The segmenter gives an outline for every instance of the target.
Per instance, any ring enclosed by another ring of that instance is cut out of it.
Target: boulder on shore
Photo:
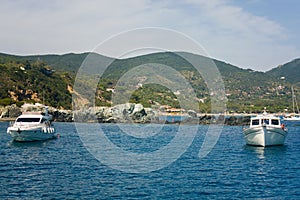
[[[86,108],[79,110],[74,111],[70,110],[62,110],[54,108],[49,106],[48,108],[49,114],[53,115],[53,120],[57,122],[89,122],[112,123],[165,123],[162,121],[160,121],[157,112],[150,108],[144,108],[142,104],[127,103],[125,104],[121,104],[111,107],[92,107]],[[190,116],[181,122],[176,122],[176,123],[199,124],[210,124],[241,125],[245,125],[249,124],[250,120],[250,116],[232,116],[228,117],[221,115],[206,115],[198,117],[195,111],[190,110],[186,113]],[[14,105],[4,107],[0,107],[0,119],[12,119],[17,117],[22,114],[22,109]]]
[[[15,118],[22,114],[21,108],[18,107],[14,104],[9,106],[3,107],[1,107],[0,110],[0,118]]]
[[[124,123],[128,122],[139,123],[146,123],[150,122],[155,118],[155,114],[153,110],[150,108],[144,108],[142,104],[128,103],[124,104],[120,104],[112,107],[102,107],[88,108],[75,111],[74,112],[74,121],[79,122],[93,122],[97,121],[103,123]]]

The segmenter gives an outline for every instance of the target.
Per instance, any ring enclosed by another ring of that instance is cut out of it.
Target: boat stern
[[[31,129],[25,129],[18,127],[10,127],[7,129],[7,133],[12,137],[14,141],[22,142],[29,141],[37,141],[51,139],[56,137],[54,128],[52,127],[42,127]]]

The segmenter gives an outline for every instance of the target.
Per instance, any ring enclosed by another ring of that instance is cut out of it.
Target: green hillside
[[[266,73],[271,75],[277,78],[278,79],[281,77],[285,77],[286,81],[290,82],[291,83],[296,84],[300,82],[300,59],[296,59],[283,65],[277,66],[279,67],[274,68],[267,72]]]
[[[67,88],[67,86],[73,83],[73,78],[67,75],[67,73],[58,73],[54,71],[51,67],[44,62],[39,61],[33,62],[12,57],[8,56],[5,60],[1,58],[0,63],[0,72],[2,76],[2,79],[0,83],[0,105],[7,105],[17,103],[17,105],[27,102],[38,102],[47,104],[55,107],[68,109],[71,108],[71,95]]]
[[[43,55],[23,56],[14,56],[10,55],[0,54],[0,62],[5,63],[5,62],[14,61],[22,61],[26,60],[30,62],[35,62],[37,61],[44,62],[51,66],[54,70],[59,71],[66,71],[75,75],[79,67],[85,58],[88,54],[89,53],[77,54],[69,53],[71,54],[57,55]]]
[[[271,74],[246,69],[242,69],[232,65],[217,60],[213,60],[220,72],[224,81],[226,93],[228,100],[227,106],[229,111],[247,112],[251,112],[255,111],[260,112],[264,106],[271,107],[275,111],[282,111],[289,106],[291,95],[289,82],[284,82],[279,79],[274,78]],[[116,60],[106,71],[105,75],[111,82],[110,88],[127,71],[139,65],[150,63],[157,63],[166,65],[172,67],[181,73],[190,83],[193,87],[199,99],[204,99],[205,103],[200,104],[200,111],[205,112],[209,112],[210,102],[208,90],[202,76],[195,70],[191,64],[175,53],[156,53],[154,54],[146,55],[123,60]],[[134,97],[139,96],[138,100],[142,101],[143,104],[148,105],[149,100],[159,101],[164,101],[159,96],[160,92],[151,93],[149,94],[147,87],[138,89],[134,94]],[[200,55],[202,63],[207,63],[209,59]],[[102,87],[103,92],[106,87]],[[143,98],[146,96],[151,96],[151,97]]]
[[[56,107],[71,108],[72,89],[77,71],[89,53],[75,54],[71,53],[62,55],[47,55],[17,56],[4,54],[0,54],[0,70],[4,77],[0,84],[0,105],[5,105],[15,103],[20,104],[27,101],[36,102],[42,102]],[[213,60],[220,72],[224,82],[226,95],[228,100],[227,105],[228,111],[239,112],[260,112],[265,105],[269,110],[279,112],[290,106],[291,98],[290,86],[294,83],[296,95],[299,95],[300,90],[299,85],[295,84],[299,81],[298,72],[300,60],[295,60],[282,66],[273,69],[266,73],[243,69],[237,67],[217,60]],[[112,62],[99,80],[98,88],[96,94],[96,104],[108,106],[111,104],[112,91],[121,77],[132,69],[138,66],[154,63],[164,65],[171,67],[180,73],[190,84],[193,88],[199,101],[199,107],[201,112],[210,112],[210,95],[206,85],[204,79],[194,67],[182,57],[178,54],[195,57],[199,62],[197,65],[204,67],[212,60],[202,56],[185,53],[179,53],[166,52],[162,53],[157,53],[125,59],[114,59],[93,53],[93,60],[90,64],[96,69],[106,67],[104,62]],[[181,107],[176,95],[167,88],[157,84],[143,84],[143,77],[139,77],[142,87],[137,88],[131,96],[131,102],[141,103],[148,107],[162,105],[169,105],[173,107]],[[97,76],[97,72],[92,72],[93,76]],[[285,80],[280,79],[281,76],[286,76]],[[81,84],[88,86],[88,81]],[[164,74],[157,74],[158,77]]]

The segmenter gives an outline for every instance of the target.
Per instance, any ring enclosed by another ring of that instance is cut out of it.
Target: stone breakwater
[[[191,111],[184,113],[185,119],[181,121],[167,121],[161,120],[160,116],[164,115],[166,114],[149,108],[144,108],[142,104],[126,103],[127,104],[122,104],[111,107],[91,107],[78,110],[62,110],[51,107],[48,108],[49,112],[53,117],[53,120],[57,122],[88,122],[111,123],[172,123],[195,124],[215,124],[238,125],[245,125],[249,124],[250,118],[249,116],[233,116],[196,114],[197,113]],[[12,106],[0,107],[0,120],[5,121],[9,120],[13,120],[17,117],[22,113],[22,109],[14,105],[10,105]]]

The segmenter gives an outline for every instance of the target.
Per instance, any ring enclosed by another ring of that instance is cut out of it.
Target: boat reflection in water
[[[244,148],[245,151],[253,153],[256,157],[260,159],[264,159],[272,157],[276,157],[285,155],[285,153],[287,150],[287,146],[283,145],[279,146],[275,146],[264,148],[266,147],[259,147],[247,145],[245,145]]]

